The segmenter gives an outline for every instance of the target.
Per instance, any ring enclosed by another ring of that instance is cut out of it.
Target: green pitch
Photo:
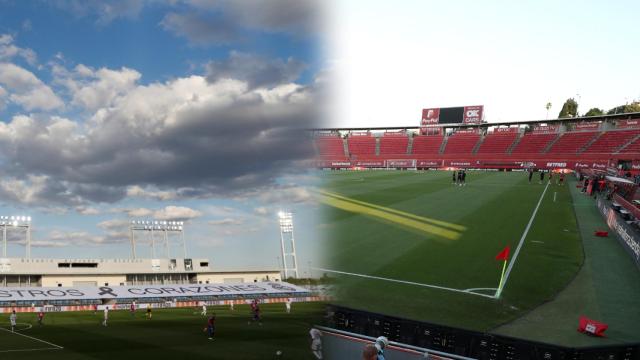
[[[584,261],[584,253],[570,189],[574,182],[560,186],[556,185],[557,176],[549,186],[547,177],[542,185],[536,172],[531,185],[525,172],[468,172],[466,187],[452,185],[452,172],[371,171],[367,172],[333,172],[324,174],[324,188],[320,193],[324,216],[321,227],[326,231],[329,259],[324,267],[339,278],[337,302],[342,305],[385,314],[481,331],[491,331],[522,317],[541,305],[551,301],[574,280]],[[547,334],[561,321],[571,337],[587,337],[576,332],[578,314],[556,314],[552,317],[538,321],[538,325],[547,326]],[[503,263],[493,258],[507,245],[511,247],[512,269],[499,299],[493,297],[499,284]],[[502,330],[507,335],[526,336],[526,323],[516,331]],[[565,337],[551,338],[538,336],[535,340],[564,343]],[[515,261],[514,254],[531,220],[531,224]],[[531,218],[539,202],[536,217]],[[628,341],[628,337],[620,337],[619,341]]]
[[[310,352],[309,329],[320,321],[324,306],[319,303],[294,303],[290,314],[285,313],[283,304],[262,304],[263,326],[247,323],[250,317],[248,306],[236,306],[232,313],[228,307],[209,307],[209,313],[214,310],[217,316],[215,340],[209,340],[204,330],[206,319],[193,309],[154,309],[152,320],[146,320],[142,310],[138,311],[132,319],[128,310],[112,311],[107,328],[101,325],[102,313],[83,312],[55,313],[46,314],[44,326],[38,326],[35,314],[18,314],[18,333],[12,333],[6,330],[8,326],[8,314],[3,314],[0,321],[0,358],[15,359],[173,359],[314,359]],[[279,349],[282,353],[281,358],[275,355]]]

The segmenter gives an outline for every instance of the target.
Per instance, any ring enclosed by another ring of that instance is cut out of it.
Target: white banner
[[[171,298],[201,296],[250,295],[273,295],[291,293],[308,293],[309,290],[284,282],[256,282],[258,283],[214,284],[170,285],[111,286],[92,287],[0,287],[0,302],[13,301],[65,300],[82,299],[111,299],[164,297]]]

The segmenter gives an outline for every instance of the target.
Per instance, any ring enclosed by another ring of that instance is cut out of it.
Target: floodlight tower
[[[130,232],[132,252],[132,257],[133,259],[137,258],[136,251],[136,245],[135,232],[138,231],[149,232],[151,236],[151,242],[152,258],[156,258],[155,239],[155,232],[162,232],[165,243],[166,256],[170,259],[169,233],[178,233],[181,237],[183,248],[183,254],[185,259],[187,257],[186,244],[184,233],[184,221],[160,221],[156,220],[150,221],[148,220],[144,221],[132,220],[130,224]]]
[[[5,259],[7,256],[7,228],[26,228],[26,258],[29,259],[31,258],[31,216],[0,216],[0,226],[2,227],[3,241],[3,250],[2,254]]]
[[[279,220],[281,244],[282,261],[284,276],[284,278],[288,278],[289,271],[293,273],[295,278],[298,278],[297,260],[296,258],[295,241],[293,231],[293,216],[291,212],[287,211],[280,211],[278,214]],[[289,247],[285,245],[285,241],[289,243]]]

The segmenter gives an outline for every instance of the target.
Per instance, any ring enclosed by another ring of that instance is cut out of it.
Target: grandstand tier
[[[448,125],[437,128],[442,135],[420,135],[417,128],[342,129],[323,129],[325,135],[328,130],[335,134],[331,136],[321,135],[315,139],[318,150],[315,167],[323,168],[376,167],[421,168],[443,168],[452,167],[513,169],[526,167],[549,168],[585,168],[604,169],[618,167],[640,174],[640,125],[639,114],[605,115],[599,122],[592,119],[561,119],[535,122],[468,125]],[[389,136],[389,130],[401,130],[392,132]]]
[[[515,132],[491,132],[486,135],[479,148],[477,153],[481,154],[490,153],[502,154],[507,153],[509,149],[516,140],[519,134]]]
[[[474,148],[480,139],[480,135],[476,133],[455,133],[448,137],[446,145],[444,150],[444,154],[471,154]]]
[[[409,138],[406,136],[396,137],[384,137],[380,138],[380,155],[385,155],[406,154],[408,148]]]
[[[432,135],[428,136],[415,136],[413,139],[412,154],[438,154],[443,141],[444,137],[440,135]]]

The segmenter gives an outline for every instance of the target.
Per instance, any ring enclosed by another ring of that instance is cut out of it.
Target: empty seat
[[[552,146],[548,153],[551,154],[575,154],[589,143],[592,139],[600,133],[597,131],[588,131],[586,132],[567,132],[562,135]]]
[[[403,155],[407,153],[409,138],[406,136],[389,136],[380,138],[380,155]]]
[[[350,155],[365,156],[375,156],[376,138],[371,136],[358,136],[354,137],[348,137],[348,147]]]
[[[477,152],[477,153],[484,154],[488,153],[497,154],[505,154],[509,148],[514,142],[518,135],[518,133],[512,132],[493,132],[487,134],[484,139]]]
[[[334,156],[340,158],[345,156],[344,151],[343,143],[343,139],[337,136],[331,137],[319,137],[315,139],[316,144],[319,154],[320,155],[329,157]]]
[[[588,153],[612,153],[614,152],[640,134],[640,130],[621,130],[615,131],[606,131],[583,152]]]
[[[512,151],[512,154],[522,154],[529,153],[533,154],[542,153],[549,143],[555,139],[559,135],[556,133],[545,133],[541,134],[529,133],[525,133],[518,143]]]
[[[444,138],[442,135],[430,135],[426,136],[415,136],[413,139],[412,150],[412,154],[438,154]]]
[[[445,154],[470,154],[480,138],[480,135],[475,133],[455,133],[449,137],[444,151]]]

